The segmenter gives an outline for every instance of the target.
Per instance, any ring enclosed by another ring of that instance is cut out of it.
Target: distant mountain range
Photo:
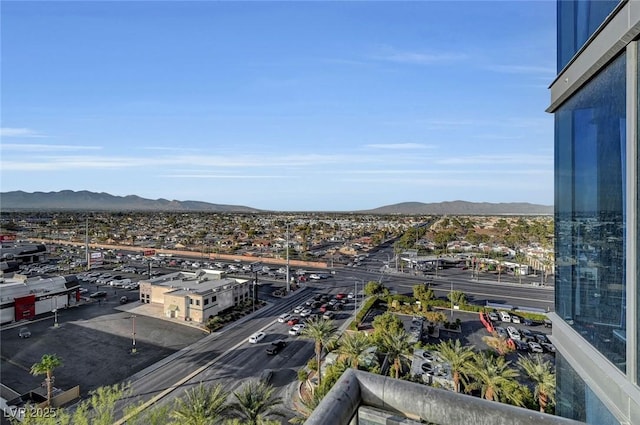
[[[106,193],[98,193],[87,191],[75,191],[65,190],[57,192],[39,192],[29,193],[21,191],[4,192],[0,193],[0,207],[3,211],[12,210],[48,210],[53,211],[57,210],[96,211],[142,211],[225,212],[260,212],[260,210],[244,206],[228,205],[222,205],[196,201],[183,201],[160,199],[154,200],[142,198],[136,195],[116,196]]]
[[[555,207],[543,205],[527,203],[479,203],[456,200],[452,201],[436,203],[408,202],[385,206],[370,210],[362,211],[363,213],[380,214],[432,215],[552,215]]]
[[[32,210],[59,211],[63,210],[90,211],[170,211],[193,212],[224,212],[257,213],[266,211],[244,206],[215,204],[196,201],[183,201],[160,199],[154,200],[142,198],[134,195],[123,196],[116,196],[105,193],[98,193],[87,191],[75,191],[66,190],[57,192],[39,192],[29,193],[21,191],[0,192],[0,210],[5,211],[28,211]],[[385,206],[374,209],[353,212],[368,214],[439,215],[548,215],[553,214],[553,206],[549,206],[526,203],[478,203],[462,201],[447,202],[432,203],[408,202]]]

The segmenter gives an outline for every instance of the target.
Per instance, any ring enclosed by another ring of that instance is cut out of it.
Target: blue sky
[[[351,211],[410,201],[427,202],[453,201],[553,203],[553,116],[544,112],[549,102],[548,86],[555,76],[555,1],[307,2],[215,2],[141,1],[1,2],[1,191],[85,190],[158,199],[194,200],[284,211]]]

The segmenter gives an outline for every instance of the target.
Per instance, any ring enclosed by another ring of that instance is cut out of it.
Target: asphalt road
[[[135,375],[130,379],[132,396],[117,405],[117,416],[121,416],[126,406],[162,399],[172,394],[167,400],[180,395],[195,383],[212,379],[211,374],[230,379],[238,383],[240,379],[256,376],[265,368],[264,357],[264,345],[278,338],[272,334],[260,344],[248,346],[247,338],[260,329],[266,328],[274,322],[281,313],[290,311],[311,296],[310,290],[300,290],[278,303],[264,308],[219,332],[207,336],[171,357]],[[272,358],[274,368],[287,359],[283,356],[277,357]],[[295,361],[305,363],[310,356],[301,356]],[[292,353],[292,347],[286,348]]]

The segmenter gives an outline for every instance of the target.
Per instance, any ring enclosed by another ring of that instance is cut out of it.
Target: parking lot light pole
[[[135,315],[131,315],[133,316],[130,316],[132,320],[132,346],[131,353],[134,354],[137,352],[136,344],[136,340],[135,338],[136,334],[135,325],[135,320],[136,316]]]

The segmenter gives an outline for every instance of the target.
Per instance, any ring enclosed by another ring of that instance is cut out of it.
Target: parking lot
[[[53,314],[46,315],[26,324],[18,324],[1,328],[1,352],[2,382],[21,394],[40,386],[44,376],[31,376],[30,367],[41,359],[43,354],[56,354],[62,359],[63,365],[54,371],[56,388],[66,389],[79,385],[83,396],[99,386],[118,383],[135,373],[203,337],[206,333],[195,328],[160,319],[139,315],[134,316],[128,312],[119,310],[121,297],[126,296],[134,301],[138,298],[136,290],[100,287],[108,294],[103,298],[89,301],[76,307],[59,310],[57,315],[58,327],[55,327],[55,318]],[[19,329],[26,325],[31,333],[30,338],[19,338]],[[136,353],[132,354],[134,339],[134,328]]]

